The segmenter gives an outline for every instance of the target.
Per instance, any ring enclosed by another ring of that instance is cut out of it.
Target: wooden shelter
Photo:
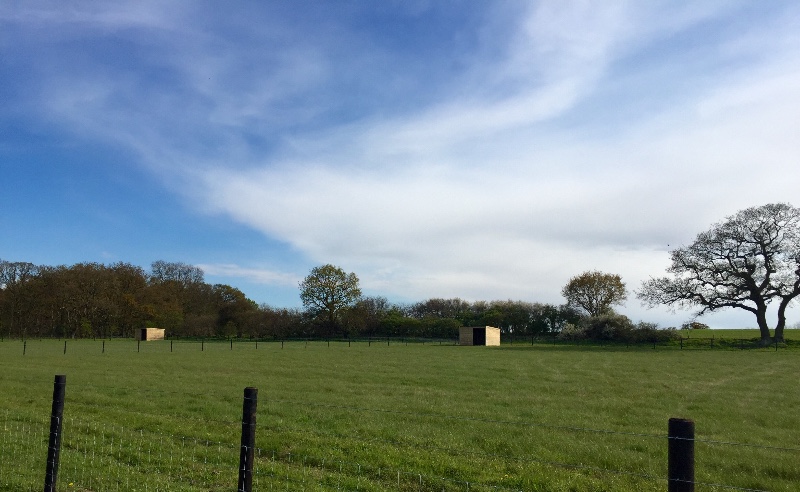
[[[142,329],[135,329],[135,339],[143,341],[160,340],[165,340],[165,329],[159,328],[144,328]]]
[[[487,326],[483,326],[479,327],[460,327],[459,342],[460,345],[489,346],[500,346],[500,329],[495,327]]]

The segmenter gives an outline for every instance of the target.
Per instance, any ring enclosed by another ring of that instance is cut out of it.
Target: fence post
[[[62,425],[62,419],[65,395],[66,375],[55,375],[54,383],[50,429],[44,491],[47,492],[56,492],[56,487],[60,452]]]
[[[257,388],[251,387],[247,387],[244,391],[241,442],[239,471],[238,492],[252,492],[252,478],[254,457],[257,397]]]
[[[694,467],[695,462],[694,455],[694,421],[686,419],[670,418],[668,422],[668,492],[695,492],[694,482],[695,478]]]

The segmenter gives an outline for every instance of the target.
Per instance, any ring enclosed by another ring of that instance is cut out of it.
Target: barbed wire
[[[265,402],[289,403],[299,405],[338,409],[341,410],[350,410],[362,412],[370,412],[401,415],[412,417],[438,418],[444,420],[451,420],[469,422],[476,422],[509,425],[546,428],[561,430],[567,430],[591,433],[623,435],[628,436],[663,439],[668,436],[663,435],[596,429],[573,426],[568,426],[526,421],[516,421],[492,419],[477,417],[468,417],[429,413],[411,412],[398,410],[382,409],[378,409],[363,407],[306,402],[302,402],[294,400],[274,399],[266,399]]]
[[[681,437],[669,436],[665,434],[657,434],[630,432],[572,426],[526,421],[518,421],[458,416],[440,414],[402,411],[403,410],[378,409],[354,406],[304,402],[294,400],[276,399],[266,398],[265,402],[287,403],[303,406],[329,408],[341,410],[349,410],[361,412],[370,412],[401,415],[412,417],[436,418],[444,420],[498,424],[513,426],[522,426],[591,433],[660,439],[689,440],[699,443],[749,447],[757,449],[786,451],[791,452],[800,452],[800,448],[775,446],[697,438],[689,439]]]
[[[200,437],[163,432],[139,426],[128,427],[75,418],[65,418],[65,447],[79,453],[83,449],[84,465],[89,456],[91,465],[95,463],[96,456],[107,454],[113,461],[116,451],[117,473],[119,478],[120,456],[125,441],[136,441],[130,437],[138,435],[139,442],[137,450],[141,451],[145,432],[150,436],[148,453],[152,453],[154,438],[158,439],[158,449],[165,449],[165,441],[170,441],[182,451],[191,445],[208,448],[216,447],[221,456],[223,448],[233,457],[237,448],[233,435],[231,441],[210,440]],[[332,433],[289,427],[291,431],[328,437],[339,440],[344,438],[360,440],[366,442],[388,444],[392,446],[409,446],[446,452],[455,455],[467,455],[489,459],[511,460],[590,472],[627,476],[647,480],[667,480],[651,474],[613,469],[541,458],[533,456],[523,457],[456,449],[451,447],[416,443],[405,444],[397,440]],[[648,438],[663,438],[669,436],[603,430],[527,422],[409,412],[341,405],[313,404],[291,400],[267,399],[268,403],[286,403],[363,412],[370,411],[418,417],[439,418],[467,422],[484,422],[518,426],[522,425]],[[20,422],[21,428],[17,430],[24,434],[29,434],[40,440],[44,438],[45,418],[36,418],[30,415],[16,415],[12,418],[10,412],[6,409],[4,426],[11,422]],[[798,451],[797,448],[755,445],[743,443],[694,439],[698,442],[721,445],[742,446],[769,450]],[[762,492],[758,489],[706,482],[693,482],[698,485],[730,490]],[[226,421],[196,418],[192,421],[217,423],[233,432],[242,421]],[[68,431],[82,426],[85,435],[83,441],[74,439]],[[434,477],[407,470],[398,470],[404,474],[429,478],[435,480],[454,480],[443,477]],[[2,449],[7,449],[7,436],[3,433]],[[185,460],[184,455],[181,451],[178,459]],[[454,481],[454,483],[470,483],[466,481]],[[73,470],[77,470],[77,464],[73,463]],[[357,463],[350,463],[359,467],[364,465]],[[154,418],[154,414],[142,414]],[[267,424],[264,429],[274,428]],[[260,455],[264,449],[258,447]],[[168,457],[173,460],[173,453]]]

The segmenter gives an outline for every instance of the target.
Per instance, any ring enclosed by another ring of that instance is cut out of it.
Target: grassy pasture
[[[5,340],[0,345],[0,490],[37,490],[42,486],[53,375],[67,374],[64,440],[59,490],[229,490],[235,485],[243,388],[259,387],[256,490],[421,490],[662,491],[666,489],[666,430],[669,417],[694,418],[697,429],[697,481],[772,491],[795,490],[800,480],[800,392],[800,352],[793,350],[687,350],[584,346],[513,345],[498,348],[376,343],[317,342],[263,343],[204,343],[161,342],[141,343],[120,340],[102,341],[68,341],[65,355],[63,341],[28,341],[24,357],[20,340]],[[725,490],[700,485],[696,490]]]
[[[696,338],[734,339],[756,339],[760,338],[760,334],[759,329],[747,328],[741,329],[712,329],[682,330],[679,332],[683,337]],[[784,329],[784,336],[785,340],[800,341],[800,329]]]

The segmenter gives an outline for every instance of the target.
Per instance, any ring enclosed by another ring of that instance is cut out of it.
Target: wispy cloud
[[[560,302],[559,288],[571,276],[591,268],[618,272],[632,285],[665,269],[668,248],[688,241],[712,222],[749,205],[793,199],[800,180],[794,169],[800,149],[795,133],[800,112],[800,12],[790,4],[750,13],[748,5],[723,2],[658,3],[620,2],[501,3],[489,8],[475,32],[452,32],[470,37],[470,53],[458,53],[456,69],[438,67],[453,60],[415,53],[417,60],[369,42],[374,33],[356,29],[351,19],[315,17],[315,28],[268,8],[252,13],[256,21],[234,14],[219,16],[190,4],[155,2],[108,9],[82,6],[62,17],[51,8],[0,11],[0,20],[52,29],[54,42],[82,36],[94,38],[89,57],[60,57],[65,52],[53,43],[41,56],[43,77],[34,109],[45,118],[87,138],[100,138],[138,154],[140,161],[202,212],[227,216],[290,246],[313,262],[334,262],[359,273],[368,291],[409,299],[432,296],[505,297]],[[272,284],[296,285],[298,274],[264,272],[250,265],[205,264],[208,273]],[[31,51],[44,41],[28,40]],[[125,59],[114,57],[123,43]]]

